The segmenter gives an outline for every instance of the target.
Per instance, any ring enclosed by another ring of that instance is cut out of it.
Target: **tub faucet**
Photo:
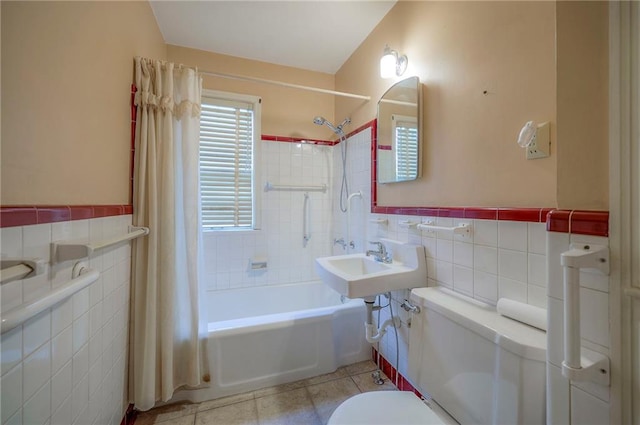
[[[366,250],[366,256],[374,255],[375,262],[376,261],[388,264],[392,262],[392,258],[387,252],[386,247],[381,242],[373,241],[368,242],[377,246],[378,247],[378,251],[372,250]]]
[[[351,241],[347,244],[343,237],[339,239],[334,239],[333,242],[335,246],[336,244],[342,246],[343,250],[346,250],[347,246],[348,245],[350,248],[355,249],[355,245],[354,241]]]

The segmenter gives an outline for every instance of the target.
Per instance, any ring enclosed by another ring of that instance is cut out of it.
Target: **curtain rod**
[[[206,75],[216,77],[240,80],[261,83],[299,89],[321,93],[366,100],[366,101],[370,101],[372,97],[367,96],[331,90],[308,86],[294,84],[278,81],[259,78],[239,75],[230,74],[208,71],[199,70],[200,73]]]

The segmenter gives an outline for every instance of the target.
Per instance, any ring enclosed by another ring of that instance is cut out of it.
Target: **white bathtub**
[[[188,399],[195,402],[203,401],[303,379],[331,372],[342,366],[370,358],[370,346],[364,338],[365,307],[361,299],[341,299],[340,295],[318,281],[208,292],[206,306],[208,317],[208,355],[210,363],[211,380],[209,388],[181,391],[175,394],[174,400]]]

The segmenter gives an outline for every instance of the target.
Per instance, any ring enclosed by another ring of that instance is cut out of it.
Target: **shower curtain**
[[[164,62],[136,57],[135,65],[137,121],[135,139],[134,192],[134,225],[150,227],[150,236],[136,240],[133,249],[129,382],[132,401],[139,410],[149,410],[158,401],[167,401],[178,387],[201,385],[208,368],[205,352],[205,326],[199,315],[202,246],[199,204],[199,128],[200,98],[202,81],[196,70]]]

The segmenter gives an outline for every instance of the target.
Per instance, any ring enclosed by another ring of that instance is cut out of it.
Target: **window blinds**
[[[395,126],[396,156],[396,175],[399,180],[406,180],[416,178],[418,174],[418,140],[417,123],[397,120]]]
[[[202,219],[203,228],[252,228],[252,196],[253,148],[253,121],[254,117],[253,104],[250,103],[202,96],[202,102],[200,124],[200,176]]]

